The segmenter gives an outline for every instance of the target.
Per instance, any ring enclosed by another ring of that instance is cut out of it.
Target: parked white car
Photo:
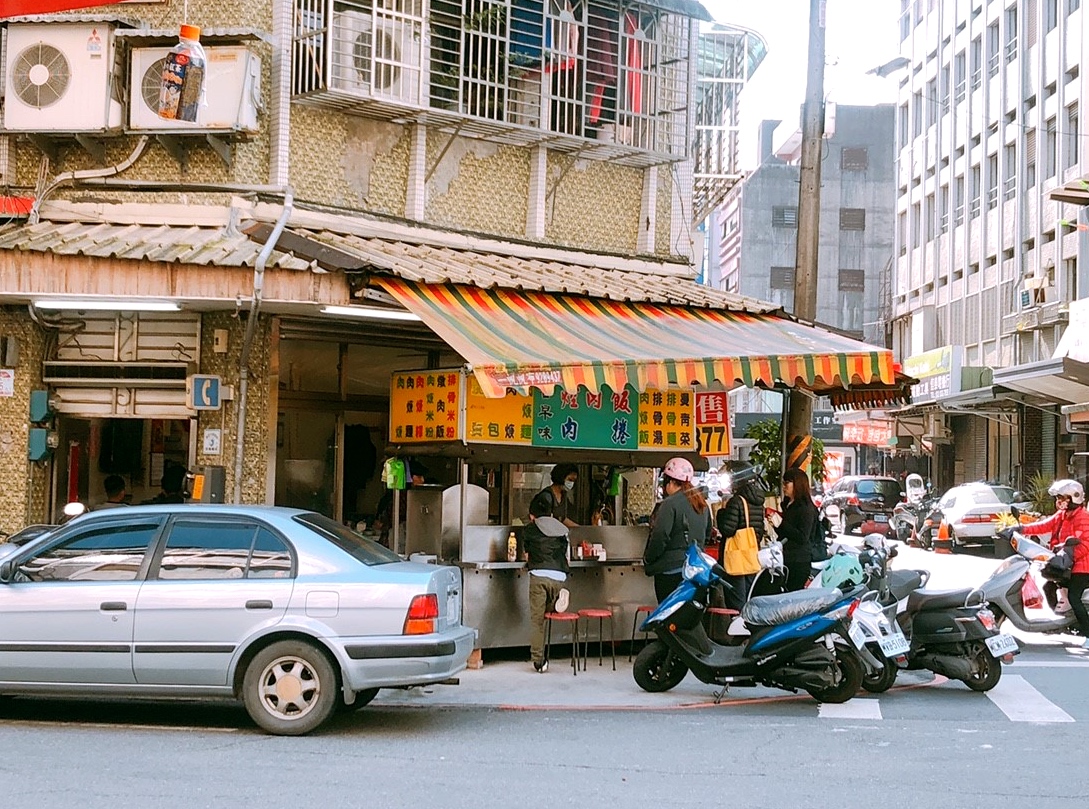
[[[938,506],[949,528],[954,547],[994,543],[995,523],[1000,515],[1010,513],[1010,505],[1015,504],[1020,507],[1025,505],[1023,495],[1010,487],[977,482],[954,486],[942,496]]]

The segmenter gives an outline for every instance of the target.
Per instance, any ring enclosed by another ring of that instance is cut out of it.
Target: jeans
[[[529,600],[531,623],[531,661],[539,664],[545,660],[545,614],[553,610],[558,596],[565,583],[545,577],[529,574]]]
[[[1083,637],[1089,638],[1089,613],[1082,599],[1084,593],[1089,587],[1089,573],[1072,573],[1067,585],[1069,602],[1078,622],[1079,629]]]

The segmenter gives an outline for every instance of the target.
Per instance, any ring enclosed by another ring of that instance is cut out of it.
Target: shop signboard
[[[403,372],[392,374],[390,404],[390,440],[397,443],[416,443],[461,440],[460,417],[463,375],[459,369]]]
[[[690,451],[696,448],[696,437],[694,413],[695,393],[689,390],[665,390],[648,389],[638,395],[638,449]]]
[[[467,441],[477,443],[531,445],[533,440],[533,426],[534,398],[520,395],[510,390],[502,400],[485,397],[474,375],[469,375],[467,379],[466,422]]]
[[[584,388],[570,392],[557,388],[550,397],[534,390],[533,446],[589,449],[637,450],[638,446],[637,434],[639,395],[630,385],[620,392],[615,392],[603,385],[596,394]]]
[[[829,450],[826,449],[824,453],[824,484],[826,488],[840,479],[844,473],[845,453],[841,451]]]
[[[961,392],[961,371],[963,351],[963,346],[946,346],[908,357],[904,362],[904,373],[919,380],[912,388],[912,402],[916,404],[939,401]],[[850,443],[846,437],[845,430],[844,441]]]
[[[879,447],[887,447],[893,436],[893,422],[861,420],[860,421],[850,422],[843,425],[843,443],[858,444]]]
[[[730,420],[728,404],[728,394],[724,391],[695,393],[695,419],[697,439],[697,448],[700,455],[706,457],[720,457],[729,455],[731,450],[730,437]]]

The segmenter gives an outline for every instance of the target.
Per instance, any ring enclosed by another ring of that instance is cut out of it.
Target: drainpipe
[[[242,478],[244,451],[244,431],[247,403],[249,371],[248,367],[249,359],[263,293],[263,282],[266,263],[271,254],[291,215],[293,208],[293,190],[289,187],[285,190],[283,210],[270,235],[259,254],[254,267],[254,287],[245,334],[239,361],[239,390],[238,394],[233,503],[241,504]]]
[[[52,182],[45,188],[34,202],[28,218],[29,224],[37,224],[40,220],[40,208],[44,200],[54,191],[63,185],[89,179],[111,177],[122,173],[132,166],[141,157],[149,142],[149,136],[145,135],[141,137],[131,154],[123,161],[115,165],[101,169],[94,169],[68,172],[57,175]]]

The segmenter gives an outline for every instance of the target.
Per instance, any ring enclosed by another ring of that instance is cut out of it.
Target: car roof
[[[315,513],[309,510],[267,505],[244,505],[197,503],[176,504],[137,505],[123,508],[114,508],[87,512],[72,520],[69,524],[77,522],[83,523],[127,516],[174,514],[182,515],[189,514],[239,516],[261,517],[275,519],[284,519],[303,514]]]

